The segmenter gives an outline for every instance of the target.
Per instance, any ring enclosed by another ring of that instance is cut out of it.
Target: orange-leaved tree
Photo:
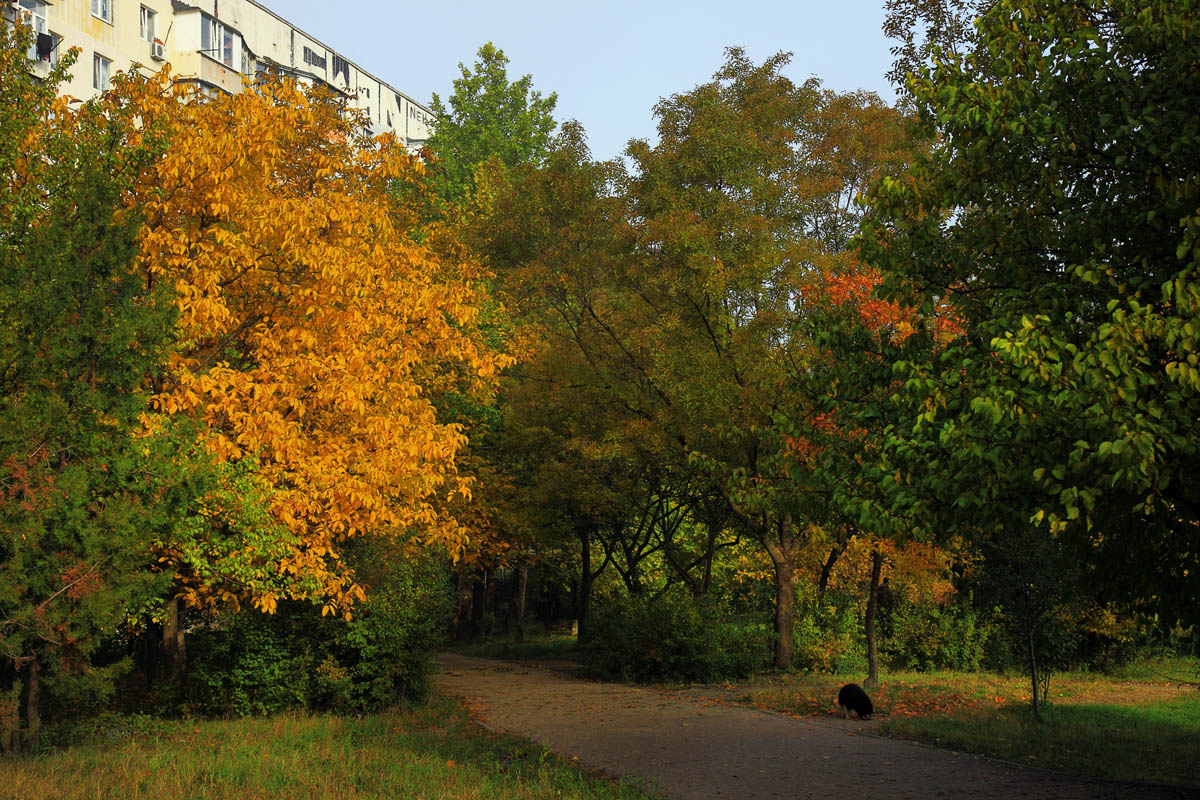
[[[180,317],[177,354],[153,401],[157,413],[190,416],[200,423],[202,444],[224,462],[244,465],[260,487],[269,518],[278,531],[274,548],[231,538],[225,505],[215,500],[197,510],[204,523],[161,545],[160,564],[177,571],[178,597],[191,605],[249,602],[268,613],[285,597],[322,601],[324,612],[346,611],[365,592],[339,558],[339,545],[349,538],[373,532],[409,535],[457,552],[469,534],[446,508],[449,497],[470,492],[456,472],[456,457],[466,440],[459,425],[440,421],[431,398],[448,387],[486,393],[503,357],[483,344],[477,332],[480,268],[466,258],[453,258],[419,245],[414,214],[395,198],[421,196],[424,170],[391,136],[369,138],[363,125],[334,94],[284,81],[265,81],[236,95],[205,97],[159,79],[130,94],[144,118],[165,125],[173,144],[131,198],[147,221],[139,259],[148,281],[171,281],[177,291]]]

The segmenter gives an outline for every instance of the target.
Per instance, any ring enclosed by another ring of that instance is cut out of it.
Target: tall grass
[[[132,735],[128,726],[97,732],[92,741],[32,756],[0,760],[0,797],[45,800],[162,798],[276,800],[355,800],[370,798],[449,798],[501,800],[568,797],[601,800],[643,800],[647,797],[635,784],[598,777],[527,742],[483,734],[452,701],[435,700],[426,709],[390,712],[358,718],[340,716],[289,714],[262,719],[164,723]]]

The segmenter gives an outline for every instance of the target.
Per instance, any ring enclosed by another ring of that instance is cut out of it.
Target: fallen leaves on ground
[[[876,716],[907,717],[951,714],[979,709],[990,709],[1006,705],[1011,701],[999,695],[978,697],[942,687],[919,686],[915,684],[884,684],[870,692]],[[781,712],[793,716],[840,716],[842,711],[835,701],[839,685],[824,686],[774,687],[769,689],[753,690],[736,697],[734,701],[762,709]]]

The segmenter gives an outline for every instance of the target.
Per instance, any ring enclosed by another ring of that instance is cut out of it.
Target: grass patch
[[[1168,657],[1140,659],[1117,669],[1113,674],[1118,678],[1137,681],[1161,682],[1200,685],[1200,657],[1166,656]]]
[[[1151,782],[1200,787],[1200,693],[1192,692],[1154,705],[1051,705],[1045,708],[1040,723],[1025,706],[940,716],[898,718],[885,722],[882,729],[885,733],[952,748],[1112,780]]]
[[[877,688],[869,692],[877,716],[895,717],[928,716],[1006,704],[1020,698],[1022,679],[995,675],[939,672],[935,673],[901,673],[888,675]],[[820,716],[841,715],[836,699],[839,688],[849,682],[862,682],[862,677],[801,674],[783,674],[763,677],[734,691],[734,699],[748,705],[798,716]]]
[[[513,635],[509,634],[481,641],[458,643],[449,648],[453,652],[466,656],[499,658],[519,660],[564,660],[575,661],[577,657],[577,637],[569,634],[544,634],[526,637],[526,642],[516,643]]]
[[[43,800],[164,798],[307,800],[377,798],[460,798],[464,800],[496,800],[570,797],[600,800],[644,800],[648,797],[635,782],[611,780],[591,773],[553,755],[539,745],[508,737],[490,735],[473,725],[456,702],[436,697],[425,709],[400,710],[358,718],[328,715],[286,714],[268,718],[117,726],[108,732],[99,729],[91,741],[35,755],[0,760],[0,798],[39,798]]]
[[[1041,723],[1034,720],[1029,709],[1030,689],[1025,676],[951,672],[884,674],[879,688],[870,692],[883,733],[955,749],[1102,778],[1200,787],[1200,693],[1193,684],[1199,663],[1194,659],[1171,658],[1132,665],[1111,677],[1096,673],[1055,673],[1049,676],[1049,700]],[[835,702],[839,686],[862,680],[860,675],[771,675],[725,691],[726,697],[741,703],[798,716],[830,717],[841,713]]]

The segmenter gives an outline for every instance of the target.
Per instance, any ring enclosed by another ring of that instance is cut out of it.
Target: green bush
[[[73,668],[69,662],[55,660],[50,662],[42,674],[41,688],[42,694],[40,711],[44,721],[55,724],[102,713],[111,706],[120,681],[131,671],[132,660],[127,657],[105,663],[98,663],[95,654],[86,669]],[[15,683],[7,697],[0,698],[0,708],[16,709],[20,685]]]
[[[283,603],[274,616],[248,611],[225,618],[190,636],[189,701],[198,712],[222,715],[260,715],[297,707],[363,711],[426,697],[432,662],[449,620],[451,600],[445,573],[437,559],[425,556],[415,558],[393,542],[363,540],[348,549],[348,558],[356,568],[356,576],[369,587],[367,600],[356,606],[351,621],[335,616],[322,617],[315,606]]]
[[[880,663],[887,669],[924,671],[942,669],[976,670],[984,660],[987,649],[994,646],[998,633],[989,616],[975,608],[968,597],[959,597],[941,604],[930,597],[906,600],[904,592],[897,592],[900,596],[887,608],[879,608],[876,625]],[[801,582],[797,589],[794,664],[798,669],[813,672],[846,673],[860,672],[866,669],[865,598],[859,594],[843,591],[828,591],[818,604],[814,585]]]
[[[885,635],[880,638],[880,658],[890,669],[923,671],[946,670],[976,671],[989,650],[989,640],[997,636],[996,628],[972,604],[967,596],[945,604],[899,601],[888,616],[880,620],[880,626]]]
[[[858,598],[846,593],[827,592],[819,604],[816,600],[816,587],[801,581],[797,588],[796,618],[793,630],[795,644],[793,663],[796,668],[812,672],[858,672],[865,666],[865,657],[862,613]]]
[[[188,676],[188,694],[192,706],[203,713],[240,716],[263,715],[289,708],[308,706],[312,693],[310,678],[315,670],[315,658],[309,640],[302,632],[308,617],[316,614],[311,607],[284,606],[274,616],[248,611],[217,621],[211,629],[192,634],[189,643],[192,656]]]
[[[773,650],[774,635],[772,626],[768,622],[755,619],[751,617],[717,622],[721,646],[716,662],[717,670],[714,679],[735,678],[748,676],[769,666]]]
[[[703,682],[746,675],[762,667],[770,650],[770,634],[765,624],[724,620],[715,605],[696,600],[683,590],[673,590],[652,598],[601,598],[596,604],[588,622],[589,630],[587,641],[581,644],[580,653],[583,662],[606,677],[642,682],[659,681]]]
[[[406,700],[423,700],[429,689],[429,676],[437,649],[444,641],[453,608],[453,599],[444,565],[439,559],[428,557],[412,560],[390,551],[387,542],[362,542],[350,554],[358,576],[370,586],[367,600],[348,624],[328,618],[324,621],[334,636],[328,653],[346,673],[346,691],[333,695],[334,700],[325,705],[343,705],[360,710],[373,709]],[[330,688],[343,684],[330,681]]]

